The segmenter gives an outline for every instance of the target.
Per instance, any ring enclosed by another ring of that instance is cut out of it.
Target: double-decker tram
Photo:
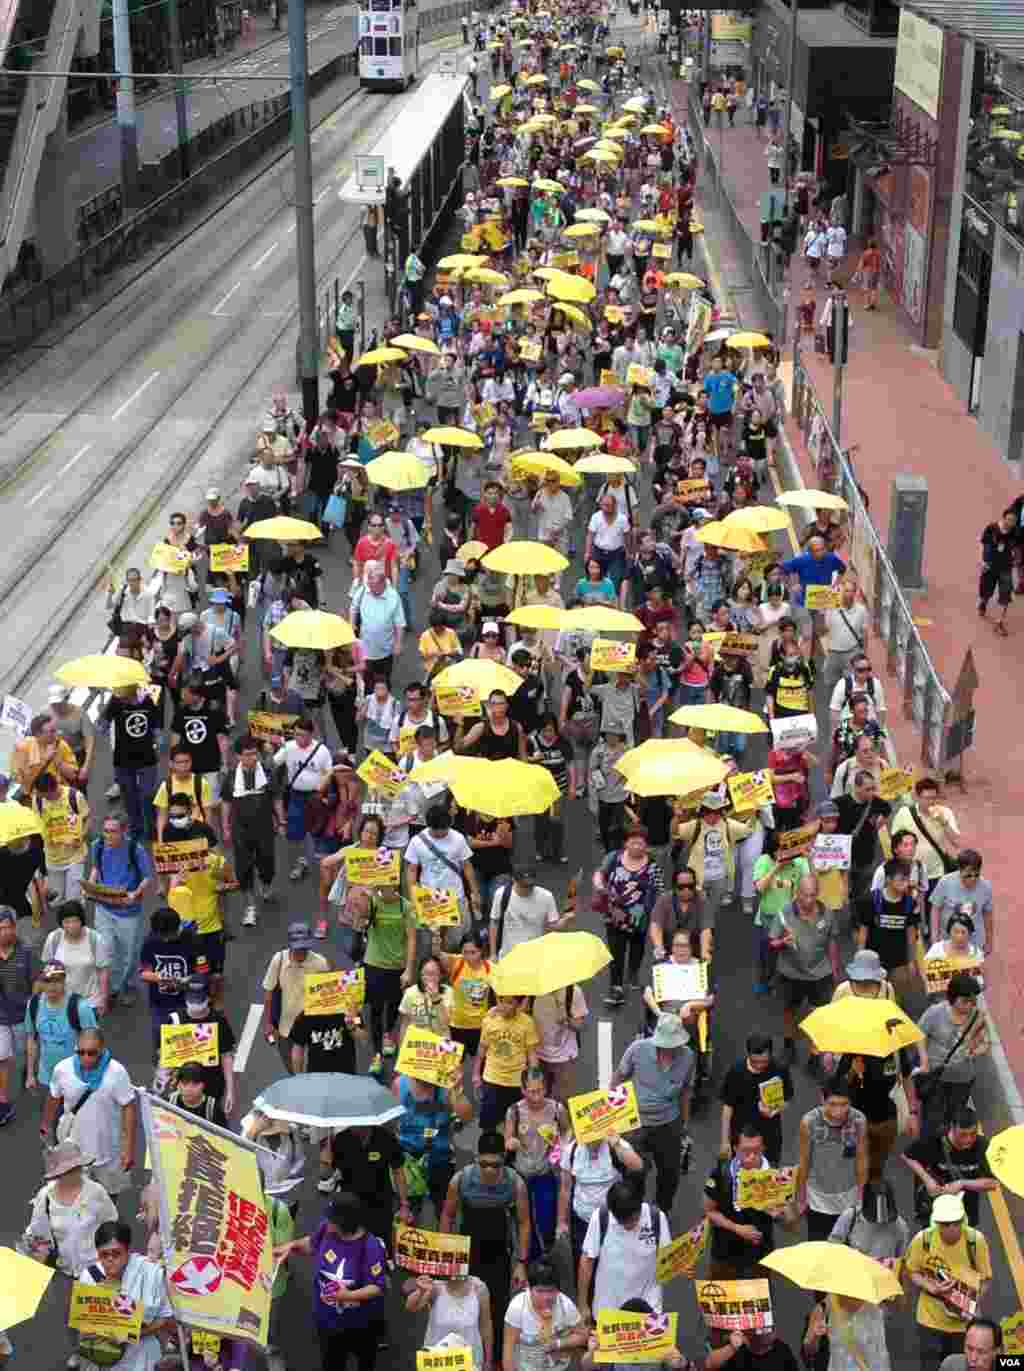
[[[406,89],[417,76],[419,64],[419,10],[414,0],[359,0],[356,41],[358,53],[360,85],[365,88],[383,90]]]

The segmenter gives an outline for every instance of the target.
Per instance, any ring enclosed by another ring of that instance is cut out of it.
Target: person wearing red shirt
[[[492,481],[484,485],[482,502],[473,509],[472,514],[473,538],[486,544],[488,550],[492,550],[508,540],[512,517],[510,510],[501,500],[502,488],[498,482]]]
[[[374,512],[369,518],[365,526],[365,531],[356,544],[353,560],[353,578],[356,583],[362,580],[367,562],[378,561],[384,565],[388,580],[397,587],[399,559],[397,545],[387,536],[383,515]]]

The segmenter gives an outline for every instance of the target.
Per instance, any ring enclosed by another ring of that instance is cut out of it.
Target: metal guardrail
[[[124,219],[124,208],[122,187],[119,183],[110,186],[80,204],[76,212],[76,235],[80,244],[84,247],[103,236]]]
[[[947,735],[952,719],[951,698],[930,656],[868,510],[853,471],[835,438],[827,413],[818,398],[809,375],[798,359],[793,370],[793,418],[799,426],[811,458],[830,457],[839,476],[837,486],[849,509],[848,562],[857,575],[864,601],[879,639],[886,645],[888,670],[902,682],[904,716],[912,721],[921,735],[921,762],[939,771],[947,762]]]

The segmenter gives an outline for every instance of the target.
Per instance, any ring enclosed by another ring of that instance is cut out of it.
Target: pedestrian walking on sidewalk
[[[869,238],[861,256],[857,269],[857,273],[866,296],[865,310],[877,310],[881,256],[876,239]]]
[[[979,616],[985,619],[989,600],[995,592],[1002,612],[994,626],[997,633],[1007,637],[1008,633],[1005,622],[1009,605],[1013,595],[1012,574],[1014,551],[1014,540],[1015,510],[1010,507],[1003,511],[998,520],[986,526],[981,536],[982,559],[979,583]]]
[[[768,163],[770,181],[772,185],[779,185],[785,158],[785,150],[777,132],[773,132],[764,153]]]

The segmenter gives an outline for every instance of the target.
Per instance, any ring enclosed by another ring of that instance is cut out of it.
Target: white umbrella
[[[405,1109],[387,1089],[368,1077],[322,1072],[296,1075],[276,1081],[253,1104],[253,1109],[272,1119],[308,1126],[327,1127],[380,1126],[404,1114]]]

